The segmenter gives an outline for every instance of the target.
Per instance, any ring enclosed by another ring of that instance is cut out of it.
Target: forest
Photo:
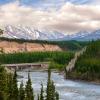
[[[48,75],[47,86],[45,90],[42,83],[41,82],[41,86],[40,93],[36,95],[35,96],[34,90],[32,86],[31,77],[30,78],[30,73],[28,73],[28,79],[25,86],[24,86],[22,81],[19,88],[18,86],[17,83],[17,74],[16,69],[14,74],[11,74],[7,73],[5,69],[3,68],[5,67],[0,66],[0,100],[59,100],[59,95],[55,88],[54,82],[51,79],[51,71],[52,70],[48,69]]]
[[[88,45],[86,50],[78,59],[75,65],[75,69],[71,72],[69,76],[73,78],[77,78],[78,79],[79,78],[80,79],[94,81],[92,80],[97,81],[99,81],[100,83],[100,40],[96,40],[98,41],[93,41]]]
[[[0,63],[3,64],[12,64],[16,63],[14,64],[19,63],[26,63],[41,62],[50,62],[50,64],[51,68],[55,68],[62,69],[64,68],[66,64],[68,64],[69,61],[74,57],[74,53],[72,52],[68,52],[62,51],[64,52],[60,51],[62,52],[54,51],[56,52],[27,52],[19,53],[15,53],[9,54],[11,53],[7,54],[3,53],[4,54],[0,54]]]

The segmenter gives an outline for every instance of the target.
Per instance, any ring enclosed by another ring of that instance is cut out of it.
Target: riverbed
[[[52,72],[52,79],[55,83],[56,89],[59,93],[60,95],[60,100],[100,100],[100,85],[92,84],[94,83],[84,82],[76,81],[72,80],[68,80],[64,79],[63,75],[61,75],[58,73]],[[30,74],[32,82],[32,86],[34,89],[35,94],[36,92],[35,96],[38,92],[39,93],[41,87],[41,83],[45,84],[44,85],[44,88],[46,88],[47,78],[47,72],[42,72],[37,71],[33,72],[30,72]],[[24,84],[24,86],[27,80],[27,76],[28,72],[17,72],[17,74],[23,76],[22,78],[18,78],[18,86],[21,82],[22,80]]]

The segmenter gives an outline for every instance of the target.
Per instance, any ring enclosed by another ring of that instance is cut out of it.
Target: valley
[[[64,100],[68,99],[69,100],[75,99],[84,100],[99,100],[99,93],[100,93],[99,89],[99,85],[93,84],[96,83],[100,84],[100,69],[99,62],[100,60],[99,51],[100,40],[88,42],[67,41],[58,42],[50,41],[31,41],[23,40],[11,39],[3,38],[2,40],[1,38],[1,43],[5,43],[1,46],[9,48],[10,47],[12,51],[14,46],[16,48],[22,47],[20,48],[24,48],[25,49],[21,51],[17,49],[16,53],[15,51],[5,52],[1,49],[0,60],[1,65],[0,68],[0,73],[4,79],[2,79],[3,84],[1,84],[2,88],[5,80],[5,84],[9,84],[6,81],[6,76],[9,72],[13,71],[12,75],[14,74],[16,76],[14,73],[14,69],[18,70],[17,71],[18,77],[14,78],[19,81],[15,83],[12,84],[18,84],[18,86],[14,87],[10,86],[14,89],[14,88],[18,89],[18,94],[19,92],[21,87],[19,86],[22,84],[22,80],[25,87],[29,79],[29,76],[28,77],[27,74],[29,75],[30,74],[31,82],[31,88],[34,89],[34,95],[35,95],[34,99],[37,100],[38,98],[37,94],[39,94],[39,90],[41,89],[40,85],[42,81],[44,88],[42,89],[46,90],[47,87],[48,89],[48,86],[46,86],[47,78],[47,67],[46,69],[41,65],[44,61],[48,63],[48,68],[53,71],[51,77],[51,78],[55,83],[54,85],[56,90],[59,95],[59,99]],[[28,51],[30,48],[30,44],[34,45],[32,51]],[[46,47],[46,44],[48,48],[42,51],[41,46]],[[36,68],[37,65],[34,65],[37,63],[39,67],[40,65],[44,68]],[[7,98],[10,97],[6,95],[6,93],[8,94],[10,93],[3,90],[6,96]],[[3,65],[5,65],[6,69],[3,69],[2,65]],[[10,69],[7,65],[12,67],[13,70]],[[35,52],[35,47],[39,48]],[[50,46],[54,47],[52,51]],[[9,80],[9,81],[13,82],[15,80]],[[26,90],[22,90],[27,94]],[[13,68],[15,64],[16,68]],[[81,80],[86,80],[84,81],[79,81]],[[89,82],[94,82],[90,84]],[[27,44],[28,48],[26,49]],[[11,77],[11,76],[8,76],[8,78]],[[78,44],[78,46],[76,45],[74,44]],[[19,65],[19,69],[17,69],[18,67]],[[66,75],[65,77],[64,79],[64,75]],[[54,48],[57,47],[57,49]],[[90,81],[88,82],[86,82],[86,81]],[[50,92],[49,89],[48,92]],[[75,46],[74,48],[72,47]],[[30,68],[27,67],[29,66]],[[4,89],[6,88],[5,86]],[[88,86],[88,91],[87,89]],[[53,94],[53,89],[52,92]]]
[[[100,0],[0,0],[0,100],[100,100]]]

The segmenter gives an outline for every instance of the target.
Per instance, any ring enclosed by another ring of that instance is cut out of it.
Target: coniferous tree
[[[8,91],[7,90],[8,95],[7,100],[12,100],[13,92],[12,94],[13,90],[12,92],[13,88],[13,84],[12,77],[13,79],[12,74],[9,74],[8,77],[8,85],[7,83]]]
[[[55,100],[55,86],[53,81],[52,80],[51,87],[51,96],[52,100]]]
[[[25,90],[24,92],[23,82],[21,82],[19,90],[19,100],[25,100]]]
[[[18,94],[17,80],[17,74],[16,69],[15,71],[12,82],[12,99],[10,100],[18,100],[19,95],[18,97],[19,92]]]
[[[51,72],[49,68],[48,71],[48,75],[47,88],[46,92],[47,96],[46,94],[46,100],[51,100],[51,79],[50,81],[51,77]]]
[[[0,98],[4,99],[8,98],[7,97],[7,75],[5,70],[3,66],[0,66]],[[1,100],[2,99],[0,99],[0,100]]]
[[[46,94],[46,100],[56,100],[56,96],[57,96],[56,93],[55,86],[53,81],[51,81],[51,71],[52,70],[48,69],[48,77],[47,88],[46,92],[47,96]],[[59,100],[59,98],[57,99],[58,100]]]
[[[34,100],[34,95],[32,85],[29,73],[28,74],[28,80],[26,84],[25,95],[25,100]]]
[[[24,90],[23,83],[20,84],[20,87],[18,92],[17,81],[17,76],[16,69],[14,75],[10,74],[9,73],[8,77],[4,77],[7,76],[3,67],[0,67],[0,100],[34,100],[34,98],[33,89],[31,85],[32,85],[29,73],[28,74],[28,80],[26,85],[25,92]],[[41,84],[41,91],[40,96],[39,94],[37,100],[59,100],[59,94],[56,92],[54,83],[55,82],[51,81],[51,72],[49,68],[48,73],[48,80],[47,85],[46,98],[44,98],[44,93],[43,84]]]
[[[40,97],[38,93],[37,98],[37,100],[40,100]]]
[[[57,91],[56,94],[56,100],[59,100],[59,95]]]
[[[4,95],[4,94],[1,90],[0,92],[0,100],[5,100]]]
[[[40,96],[40,100],[44,100],[44,95],[43,84],[41,84],[41,91]]]

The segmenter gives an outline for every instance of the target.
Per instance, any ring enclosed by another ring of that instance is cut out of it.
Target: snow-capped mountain
[[[91,34],[87,34],[89,35],[81,39],[88,40],[95,40],[100,39],[100,30],[95,30],[97,31],[93,31]]]
[[[6,26],[5,29],[4,34],[1,35],[1,37],[14,38],[22,39],[33,40],[54,40],[58,41],[63,40],[71,40],[86,41],[95,40],[100,39],[100,30],[98,30],[91,32],[83,31],[70,35],[66,35],[62,33],[55,31],[42,31],[35,29],[31,27],[27,27],[17,26],[18,27],[12,26]]]
[[[21,39],[34,40],[53,40],[63,38],[65,37],[65,35],[61,33],[57,32],[48,32],[44,31],[42,32],[38,30],[31,28],[33,27],[28,27],[16,26],[18,27],[12,26],[6,26],[5,29],[5,31],[3,35],[1,35],[2,37],[15,38]]]
[[[100,30],[95,30],[97,31],[89,32],[85,31],[81,32],[83,31],[70,35],[68,35],[61,39],[59,40],[71,40],[84,41],[88,41],[100,39]]]

